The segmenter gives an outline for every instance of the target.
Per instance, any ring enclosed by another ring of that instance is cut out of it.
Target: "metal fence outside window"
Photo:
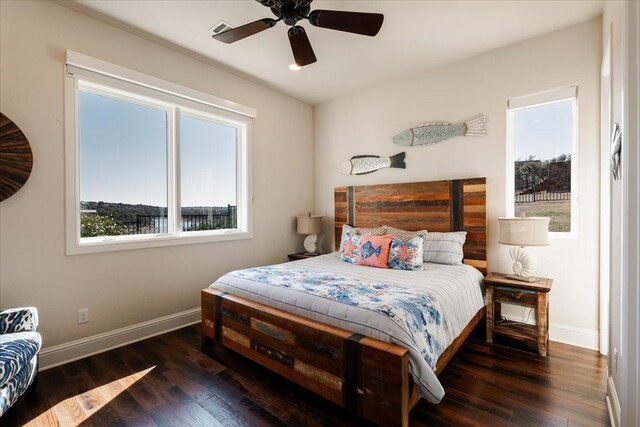
[[[237,228],[237,206],[228,205],[226,213],[181,215],[182,231],[195,231]],[[159,234],[168,232],[168,217],[165,215],[136,215],[136,221],[126,221],[122,223],[127,230],[127,234],[131,235],[138,234]]]

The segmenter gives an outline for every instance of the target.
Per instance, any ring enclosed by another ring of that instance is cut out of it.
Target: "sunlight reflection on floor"
[[[59,403],[26,424],[26,426],[77,426],[88,419],[91,416],[102,408],[129,387],[139,380],[156,367],[155,365],[149,368],[69,398]]]

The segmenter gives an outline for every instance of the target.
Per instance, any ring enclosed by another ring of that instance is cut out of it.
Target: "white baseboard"
[[[621,409],[615,385],[611,376],[608,376],[607,381],[607,393],[606,400],[610,421],[612,427],[620,427],[621,417]]]
[[[200,322],[201,318],[201,308],[196,308],[111,331],[66,343],[47,348],[40,351],[40,371],[44,370],[116,348],[154,336]]]
[[[555,341],[590,349],[599,350],[599,332],[591,330],[569,326],[556,324],[549,324],[549,338],[551,341]]]
[[[551,323],[549,326],[549,340],[563,343],[594,350],[599,350],[599,332],[591,330],[570,326]],[[528,320],[527,324],[535,325],[535,322]]]
[[[582,328],[554,323],[550,323],[549,328],[549,340],[559,342],[595,350],[599,350],[599,331],[586,329]],[[513,321],[524,322],[535,326],[534,314],[529,315],[528,310],[518,306],[507,305],[503,305],[502,315]]]

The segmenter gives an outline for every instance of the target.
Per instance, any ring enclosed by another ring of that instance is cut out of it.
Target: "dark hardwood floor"
[[[172,426],[338,426],[368,425],[365,421],[351,416],[343,410],[241,357],[227,354],[224,365],[201,353],[199,328],[192,326],[42,372],[37,392],[30,398],[23,397],[0,421],[1,426],[25,425]],[[438,406],[421,401],[411,413],[411,426],[479,425],[490,426],[523,425],[530,426],[609,425],[605,397],[605,359],[596,352],[552,342],[547,359],[532,352],[499,345],[491,345],[471,336],[440,376],[447,395]]]

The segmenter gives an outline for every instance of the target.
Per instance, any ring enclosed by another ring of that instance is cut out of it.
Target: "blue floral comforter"
[[[339,254],[334,253],[290,263],[233,271],[221,277],[211,287],[314,320],[381,340],[401,345],[409,350],[411,372],[422,396],[432,402],[439,402],[444,395],[444,390],[433,372],[439,357],[483,305],[482,274],[472,267],[426,264],[418,271],[412,271],[366,267],[340,261]]]
[[[296,269],[287,264],[241,270],[229,274],[273,286],[299,291],[345,304],[377,312],[392,320],[410,336],[415,346],[420,349],[419,354],[434,370],[438,358],[444,349],[442,340],[446,335],[446,321],[443,317],[437,303],[429,293],[417,293],[409,289],[386,283],[368,282],[344,275],[316,270]]]

